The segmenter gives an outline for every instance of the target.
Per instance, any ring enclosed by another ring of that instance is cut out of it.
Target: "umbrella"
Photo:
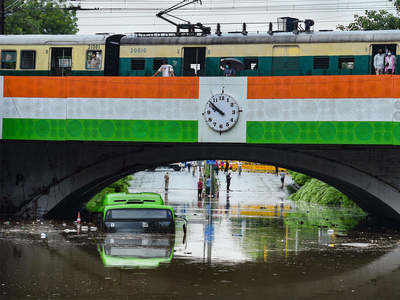
[[[232,68],[238,71],[244,70],[245,66],[244,65],[240,60],[233,58],[223,58],[225,59],[221,59],[220,65],[223,66],[225,66],[227,64]]]

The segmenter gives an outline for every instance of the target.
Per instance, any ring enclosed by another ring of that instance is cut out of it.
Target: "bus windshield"
[[[140,208],[142,209],[112,209],[107,211],[106,216],[106,220],[122,220],[143,219],[172,219],[172,215],[170,210],[162,209],[146,209]]]

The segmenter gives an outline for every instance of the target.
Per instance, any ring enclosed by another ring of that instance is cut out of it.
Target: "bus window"
[[[36,51],[30,50],[21,50],[20,54],[21,56],[20,69],[35,69],[36,57]]]
[[[164,209],[112,209],[107,211],[106,220],[121,220],[142,219],[172,219],[171,211]]]
[[[15,69],[16,67],[17,52],[14,50],[2,50],[1,55],[1,68],[4,69]]]

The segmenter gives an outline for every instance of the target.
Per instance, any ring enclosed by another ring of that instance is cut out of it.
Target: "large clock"
[[[237,103],[233,97],[227,94],[226,95],[223,90],[222,93],[213,95],[207,102],[205,106],[203,114],[205,121],[212,130],[219,132],[224,132],[229,130],[234,127],[237,122],[239,118],[240,109]]]

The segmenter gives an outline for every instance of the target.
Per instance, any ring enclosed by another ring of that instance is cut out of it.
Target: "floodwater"
[[[150,191],[161,192],[178,215],[185,215],[189,221],[186,236],[182,229],[182,223],[177,223],[175,235],[102,234],[98,232],[65,233],[64,229],[74,229],[73,224],[59,224],[47,222],[0,224],[0,299],[236,299],[400,299],[400,235],[392,232],[376,233],[357,230],[357,224],[364,218],[356,211],[296,205],[288,200],[286,190],[281,190],[279,178],[272,175],[258,174],[233,174],[231,190],[227,193],[223,173],[218,176],[221,188],[218,199],[206,200],[197,200],[196,177],[186,172],[170,172],[169,190],[165,194],[163,179],[165,172],[138,172],[131,183],[132,191]],[[45,233],[47,238],[41,239],[41,233]]]

